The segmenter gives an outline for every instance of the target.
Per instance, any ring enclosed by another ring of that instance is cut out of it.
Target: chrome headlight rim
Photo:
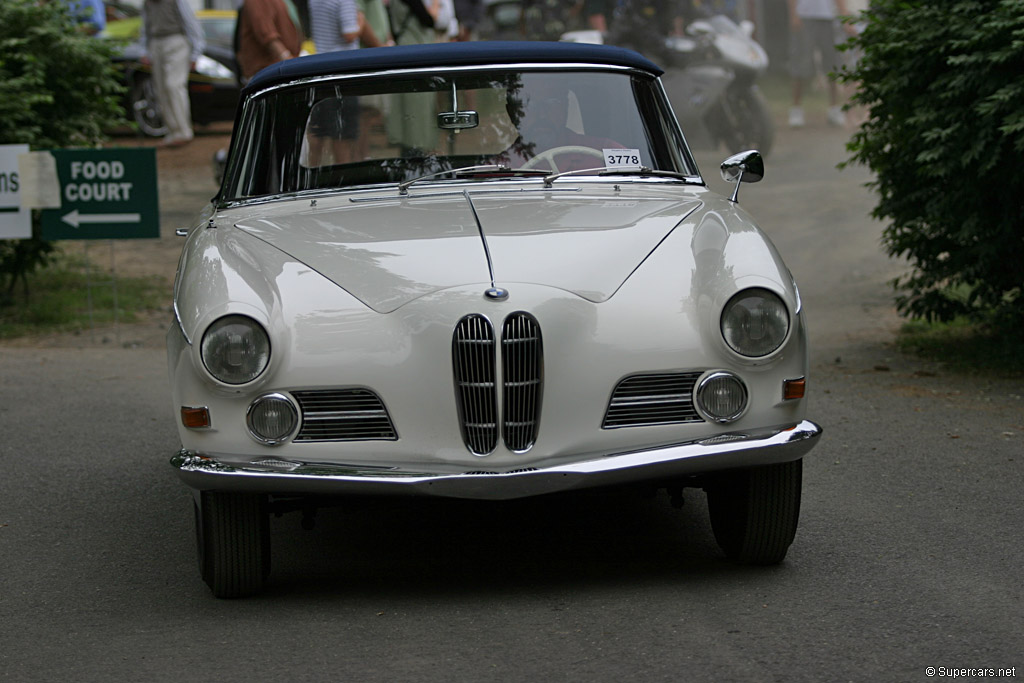
[[[252,384],[264,376],[270,365],[273,350],[269,335],[264,325],[252,316],[240,313],[230,313],[216,318],[204,330],[198,345],[199,360],[208,376],[220,385],[233,388]],[[221,367],[219,374],[217,367],[221,359],[215,357],[217,337],[231,324],[243,324],[255,337],[255,341],[262,345],[263,349],[252,369],[234,377]]]
[[[717,424],[729,424],[735,422],[744,416],[749,408],[750,402],[750,393],[746,384],[738,374],[725,370],[714,370],[708,372],[699,379],[694,389],[693,395],[694,399],[693,403],[701,417],[710,422]],[[705,393],[712,382],[719,382],[723,380],[734,381],[738,387],[740,394],[739,406],[736,410],[721,414],[710,411],[706,405]]]
[[[278,392],[270,392],[259,396],[251,402],[246,411],[246,425],[249,435],[259,443],[269,446],[277,446],[290,441],[297,433],[301,424],[301,414],[298,406],[292,397],[284,393]],[[268,436],[260,433],[254,424],[257,415],[257,411],[261,406],[269,401],[284,404],[288,409],[292,422],[291,428],[275,436]]]
[[[772,357],[785,347],[795,326],[794,317],[784,298],[774,290],[761,286],[743,288],[731,295],[722,309],[719,320],[719,331],[726,348],[739,358],[750,361],[759,361]],[[779,334],[775,334],[770,343],[760,348],[755,348],[755,345],[747,342],[730,333],[730,318],[742,302],[752,298],[759,298],[771,305],[777,306],[776,312],[781,312],[784,317],[784,330]]]

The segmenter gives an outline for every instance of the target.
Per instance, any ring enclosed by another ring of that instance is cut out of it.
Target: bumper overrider
[[[614,454],[548,466],[530,467],[504,472],[480,469],[469,472],[427,472],[396,468],[257,458],[247,463],[225,462],[183,449],[170,460],[185,484],[196,490],[240,491],[292,495],[420,495],[470,499],[506,500],[571,490],[652,481],[664,481],[725,470],[786,462],[799,459],[815,445],[823,430],[816,423],[805,420],[797,424],[754,431],[728,433],[692,442]]]

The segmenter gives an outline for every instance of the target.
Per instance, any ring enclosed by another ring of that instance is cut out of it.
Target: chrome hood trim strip
[[[651,449],[624,452],[577,462],[528,469],[522,466],[515,471],[429,472],[324,463],[288,463],[296,466],[286,472],[272,466],[229,464],[188,451],[182,451],[170,460],[185,484],[197,490],[237,490],[287,494],[372,494],[409,494],[471,499],[505,500],[591,487],[663,480],[736,468],[771,464],[799,459],[813,447],[822,433],[821,427],[805,419],[798,424],[750,432],[737,432],[691,442]]]

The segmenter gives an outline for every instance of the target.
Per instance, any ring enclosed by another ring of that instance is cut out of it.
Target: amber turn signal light
[[[181,418],[183,426],[192,429],[198,429],[210,427],[211,423],[209,411],[207,407],[191,407],[181,406]]]
[[[790,400],[803,398],[805,394],[806,382],[805,378],[785,380],[783,386],[783,400]]]

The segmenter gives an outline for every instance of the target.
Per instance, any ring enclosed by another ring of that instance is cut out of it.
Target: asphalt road
[[[775,240],[799,280],[812,328],[811,416],[825,426],[825,436],[806,460],[803,516],[786,563],[769,569],[736,566],[723,560],[713,540],[701,491],[688,491],[681,512],[662,499],[585,495],[506,503],[423,502],[321,511],[315,531],[303,532],[295,515],[273,520],[274,574],[269,590],[257,599],[216,601],[197,576],[190,497],[166,462],[177,446],[161,348],[88,342],[63,348],[0,348],[0,679],[14,681],[787,681],[925,681],[928,669],[1007,668],[1024,677],[1023,488],[1024,480],[1024,382],[963,377],[898,354],[889,344],[895,322],[886,280],[901,269],[881,254],[863,169],[838,172],[845,133],[813,126],[797,133],[782,129],[763,184],[744,186],[739,198]],[[704,174],[716,179],[719,154],[700,154]],[[210,193],[199,185],[195,207]]]

